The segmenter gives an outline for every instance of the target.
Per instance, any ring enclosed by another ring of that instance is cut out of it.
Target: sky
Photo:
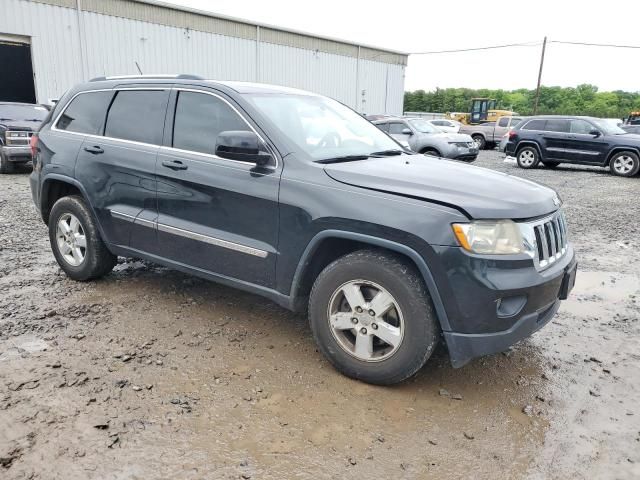
[[[453,1],[431,0],[393,2],[350,0],[324,0],[317,2],[293,0],[165,0],[165,2],[273,25],[409,53],[470,48],[517,43],[541,43],[544,36],[548,37],[542,81],[543,85],[564,87],[587,83],[597,85],[601,91],[621,90],[640,91],[640,48],[632,49],[574,46],[553,43],[551,40],[630,45],[640,45],[640,0],[620,0],[610,3],[599,0],[536,0],[532,1],[458,0]],[[429,55],[410,55],[405,76],[405,90],[458,87],[502,89],[535,88],[539,69],[541,45],[534,45],[486,51]]]

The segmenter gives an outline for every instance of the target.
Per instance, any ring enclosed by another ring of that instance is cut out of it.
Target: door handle
[[[84,150],[89,153],[96,155],[96,154],[100,154],[104,153],[104,151],[101,147],[96,145],[97,146],[84,147]]]
[[[173,160],[171,161],[164,161],[162,162],[162,166],[169,168],[173,170],[185,170],[189,167],[181,162],[181,161],[177,160]]]

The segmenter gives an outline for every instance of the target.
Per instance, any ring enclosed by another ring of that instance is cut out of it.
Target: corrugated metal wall
[[[133,3],[129,0],[110,0],[102,6],[114,7],[119,1],[133,13],[128,19],[125,10],[121,15],[100,13],[105,11],[96,0],[82,0],[82,12],[64,5],[74,5],[76,0],[2,0],[2,14],[0,18],[0,33],[26,36],[31,38],[38,102],[58,97],[72,85],[95,76],[137,74],[136,61],[144,73],[194,73],[213,79],[256,81],[300,88],[330,96],[364,113],[402,113],[406,56],[330,40],[262,27],[216,19],[210,21],[188,12],[175,11],[176,19],[166,12],[156,11],[159,7]],[[203,29],[184,28],[183,24]],[[166,24],[177,19],[174,26]]]

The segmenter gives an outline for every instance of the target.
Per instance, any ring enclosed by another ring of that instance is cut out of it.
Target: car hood
[[[483,168],[453,161],[416,155],[379,158],[371,158],[367,160],[325,165],[325,172],[333,179],[342,183],[367,189],[413,198],[417,198],[454,208],[473,219],[522,219],[542,216],[557,210],[560,202],[555,191],[549,188],[533,182]]]

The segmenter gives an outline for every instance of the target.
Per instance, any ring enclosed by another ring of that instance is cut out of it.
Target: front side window
[[[96,135],[101,135],[106,114],[109,103],[113,95],[113,91],[101,91],[99,92],[89,92],[80,94],[74,98],[66,108],[60,117],[56,125],[57,129],[76,133]]]
[[[349,108],[333,100],[324,97],[312,95],[284,94],[246,94],[245,98],[286,138],[294,144],[303,152],[314,160],[323,160],[350,155],[369,155],[375,152],[401,149],[399,145],[376,126]]]
[[[596,128],[590,123],[584,120],[580,119],[573,119],[570,123],[570,132],[576,134],[588,134]]]
[[[108,112],[104,136],[125,140],[157,145],[162,143],[163,131],[168,93],[163,90],[122,90],[117,93]]]
[[[251,130],[248,126],[229,105],[222,100],[210,94],[180,91],[178,95],[175,114],[172,147],[207,154],[214,154],[218,135],[224,131]]]
[[[394,122],[396,123],[390,123],[389,126],[389,134],[394,135],[392,134],[400,135],[404,134],[403,131],[409,128],[403,123],[399,122]]]

